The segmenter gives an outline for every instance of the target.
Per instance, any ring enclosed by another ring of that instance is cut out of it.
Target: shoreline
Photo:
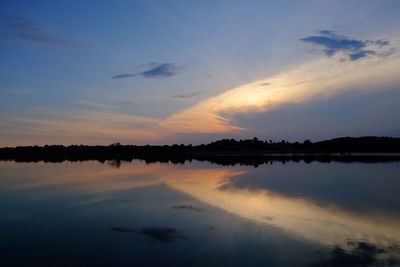
[[[134,160],[141,160],[147,163],[157,163],[155,162],[165,163],[182,164],[186,162],[198,161],[214,163],[220,165],[250,165],[255,166],[276,162],[298,162],[303,161],[307,163],[316,162],[326,163],[333,162],[339,162],[350,163],[354,162],[369,163],[376,163],[395,162],[400,161],[400,153],[352,152],[345,153],[309,152],[302,152],[296,153],[290,152],[284,153],[280,152],[250,151],[218,151],[214,152],[176,152],[172,153],[164,152],[148,152],[126,153],[29,153],[18,153],[6,154],[0,153],[0,161],[29,162],[41,162],[58,163],[66,161],[74,162],[83,161],[116,162],[130,162]]]

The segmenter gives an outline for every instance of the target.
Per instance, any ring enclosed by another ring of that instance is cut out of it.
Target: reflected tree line
[[[321,258],[309,266],[312,267],[324,267],[354,266],[352,267],[361,266],[400,266],[400,247],[394,244],[384,247],[379,247],[373,244],[361,241],[348,241],[346,247],[334,246],[331,250],[329,254],[322,253],[315,258]]]
[[[146,145],[142,146],[134,145],[123,145],[116,143],[106,146],[69,145],[71,146],[56,145],[5,147],[0,149],[0,160],[29,161],[61,162],[66,160],[71,161],[97,160],[101,162],[106,162],[118,168],[121,161],[131,161],[135,159],[143,160],[149,163],[155,162],[174,163],[183,163],[194,160],[205,161],[223,165],[236,165],[236,164],[257,166],[278,161],[285,163],[289,161],[302,161],[309,163],[314,161],[325,162],[337,161],[344,162],[388,162],[400,160],[400,154],[392,154],[400,152],[400,138],[382,137],[360,137],[356,138],[346,137],[317,142],[306,141],[302,142],[289,142],[284,140],[277,142],[260,140],[256,138],[240,140],[230,139],[222,139],[208,144],[194,145]],[[380,153],[379,155],[372,153]]]

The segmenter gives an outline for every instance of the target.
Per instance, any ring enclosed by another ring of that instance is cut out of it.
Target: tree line
[[[188,160],[206,160],[220,164],[232,165],[237,163],[251,165],[264,164],[271,160],[297,160],[301,159],[325,161],[334,160],[374,160],[392,160],[399,157],[399,155],[391,155],[386,153],[400,153],[400,138],[384,137],[345,137],[316,142],[308,140],[301,142],[289,142],[285,140],[274,142],[270,140],[261,140],[255,138],[238,140],[232,139],[224,139],[212,142],[208,144],[194,145],[175,144],[171,145],[123,145],[119,143],[115,143],[105,146],[71,145],[67,146],[61,145],[28,146],[6,147],[0,148],[0,160],[31,161],[37,161],[60,162],[66,160],[96,160],[100,161],[141,159],[147,162],[165,162],[182,163]],[[353,153],[384,153],[384,155],[375,155],[367,159]]]

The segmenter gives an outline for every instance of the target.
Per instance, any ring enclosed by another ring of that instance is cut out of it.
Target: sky
[[[343,136],[400,136],[400,1],[377,1],[255,1],[236,0],[224,1],[45,1],[0,0],[0,146],[59,144],[139,144],[206,143],[221,138],[281,140],[300,141],[307,139],[315,141]]]

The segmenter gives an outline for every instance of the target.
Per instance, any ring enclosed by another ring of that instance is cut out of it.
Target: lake
[[[227,166],[197,161],[187,162],[183,164],[161,163],[148,163],[138,160],[130,162],[107,161],[103,163],[96,161],[73,162],[65,161],[60,163],[0,161],[0,266],[400,266],[400,162],[368,163],[281,161],[275,161],[257,166],[239,165]]]

